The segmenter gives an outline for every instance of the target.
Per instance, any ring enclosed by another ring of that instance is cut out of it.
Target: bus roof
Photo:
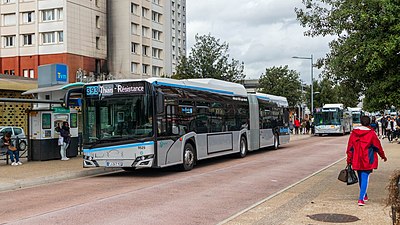
[[[166,78],[159,78],[153,77],[155,78],[141,79],[129,79],[113,80],[94,82],[86,85],[100,84],[117,83],[144,81],[150,83],[154,85],[159,85],[175,87],[185,88],[206,91],[214,93],[229,95],[234,95],[247,96],[246,90],[244,86],[240,84],[231,82],[214,79],[207,78],[201,79],[187,79],[181,80]]]
[[[335,104],[326,104],[322,107],[325,108],[338,108],[343,109],[344,105],[343,107],[343,104],[339,103]]]
[[[352,112],[361,112],[362,110],[362,108],[356,107],[348,107],[348,110]]]
[[[268,100],[276,103],[281,106],[286,107],[288,107],[288,102],[286,97],[273,95],[269,94],[261,93],[256,92],[258,93],[255,94],[257,98]]]

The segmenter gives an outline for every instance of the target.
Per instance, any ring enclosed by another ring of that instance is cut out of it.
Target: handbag
[[[358,179],[356,174],[354,170],[352,169],[351,165],[349,165],[346,167],[347,171],[347,185],[350,185],[358,183]]]
[[[338,176],[338,180],[342,181],[343,182],[347,183],[348,174],[347,171],[347,166],[346,168],[341,170]]]

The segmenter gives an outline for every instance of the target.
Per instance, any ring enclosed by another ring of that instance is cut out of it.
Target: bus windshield
[[[321,125],[341,125],[341,123],[338,112],[318,112],[320,113],[316,113],[314,118],[314,122],[316,126]]]
[[[354,113],[353,111],[352,118],[353,123],[361,123],[361,119],[360,121],[361,117],[361,114],[359,113]]]
[[[132,95],[113,97],[114,96],[101,99],[97,98],[87,98],[85,101],[85,106],[83,112],[86,119],[85,122],[83,132],[83,142],[86,144],[95,143],[100,141],[104,142],[111,141],[109,142],[125,140],[136,138],[141,138],[148,137],[153,135],[152,103],[151,96],[146,94],[142,94],[140,95]]]

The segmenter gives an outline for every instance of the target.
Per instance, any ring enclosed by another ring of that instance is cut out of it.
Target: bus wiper
[[[123,141],[132,139],[128,137],[121,138],[123,137],[109,137],[111,138],[107,138],[98,140],[92,144],[89,148],[92,148],[99,144],[110,142]]]

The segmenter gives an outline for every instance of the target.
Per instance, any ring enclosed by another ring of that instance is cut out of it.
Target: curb
[[[27,188],[35,186],[48,184],[57,182],[84,177],[97,175],[101,174],[105,174],[114,173],[122,170],[118,168],[99,168],[97,169],[86,170],[74,172],[65,172],[57,174],[50,176],[39,177],[32,179],[27,179],[17,180],[13,183],[5,184],[0,186],[0,192],[20,189]]]

